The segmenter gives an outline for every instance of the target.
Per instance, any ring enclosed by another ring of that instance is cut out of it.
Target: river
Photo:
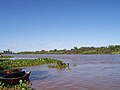
[[[21,55],[13,54],[11,55],[15,57],[13,58],[40,58],[47,57],[57,59],[59,59],[67,63],[70,63],[70,69],[67,69],[67,68],[63,70],[53,69],[48,68],[47,65],[27,67],[22,68],[27,71],[32,71],[30,77],[30,81],[32,84],[32,86],[30,86],[36,90],[120,90],[120,55],[59,55],[49,54],[31,55],[25,55],[19,54]]]

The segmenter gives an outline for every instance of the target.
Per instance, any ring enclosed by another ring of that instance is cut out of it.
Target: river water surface
[[[46,66],[48,65],[37,66],[29,67],[25,67],[24,70],[28,71],[32,71],[30,77],[30,81],[32,84],[32,88],[34,88],[36,90],[120,90],[120,55],[48,55],[44,54],[40,55],[12,55],[16,58],[36,58],[41,57],[39,58],[47,57],[57,59],[59,59],[67,63],[70,63],[70,69],[61,70],[55,69],[50,69]],[[77,66],[72,66],[75,65]]]

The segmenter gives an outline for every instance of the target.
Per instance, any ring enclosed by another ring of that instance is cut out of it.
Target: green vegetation
[[[53,64],[57,66],[52,67],[50,68],[55,68],[60,69],[65,68],[68,66],[60,60],[57,60],[49,58],[39,58],[37,59],[23,59],[9,60],[1,60],[0,63],[0,69],[1,71],[5,69],[8,69],[18,67],[29,66],[33,66],[47,64]],[[11,85],[7,84],[7,85],[1,82],[0,83],[0,90],[32,90],[32,88],[28,87],[27,82],[24,82],[20,80],[20,84],[16,85]]]
[[[13,58],[13,56],[0,56],[0,60],[2,58]]]
[[[76,67],[77,65],[78,64],[73,64],[73,67]]]
[[[62,50],[57,50],[57,49],[46,51],[44,50],[32,52],[26,52],[28,51],[24,52],[19,52],[16,54],[120,54],[120,45],[110,45],[108,46],[104,47],[106,46],[100,47],[83,47],[77,48],[79,47],[74,47],[73,49],[69,50],[64,49]]]
[[[57,63],[56,63],[48,65],[49,68],[53,68],[62,69],[67,67],[69,66],[65,63],[59,62]]]
[[[19,82],[19,84],[15,85],[11,85],[9,84],[5,85],[5,83],[0,82],[0,90],[34,90],[30,87],[28,87],[28,82],[24,81],[24,83],[21,79]]]
[[[17,67],[29,66],[33,66],[46,64],[55,63],[64,63],[62,61],[49,58],[39,58],[37,59],[23,59],[9,60],[4,60],[0,62],[0,69],[7,69]]]

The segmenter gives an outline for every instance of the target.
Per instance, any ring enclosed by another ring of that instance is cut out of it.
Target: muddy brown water
[[[15,55],[13,54],[11,55],[15,57],[13,58],[30,58],[47,57],[52,58],[59,59],[67,63],[70,63],[70,69],[66,68],[65,70],[51,69],[48,68],[47,65],[27,67],[22,68],[27,71],[32,71],[31,75],[30,76],[30,81],[32,84],[32,86],[30,86],[36,90],[120,90],[120,55],[49,55],[45,54],[37,55]]]

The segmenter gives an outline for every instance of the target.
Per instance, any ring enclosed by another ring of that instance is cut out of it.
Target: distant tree
[[[55,52],[57,52],[57,49],[52,50]]]
[[[90,47],[79,47],[81,48],[75,47],[70,50],[65,49],[59,50],[55,49],[47,51],[44,50],[32,52],[27,51],[23,52],[17,52],[20,54],[120,54],[120,45],[109,45],[108,47],[104,46],[100,47],[92,47],[94,46]]]
[[[74,47],[74,50],[78,50],[78,48],[76,47]]]

